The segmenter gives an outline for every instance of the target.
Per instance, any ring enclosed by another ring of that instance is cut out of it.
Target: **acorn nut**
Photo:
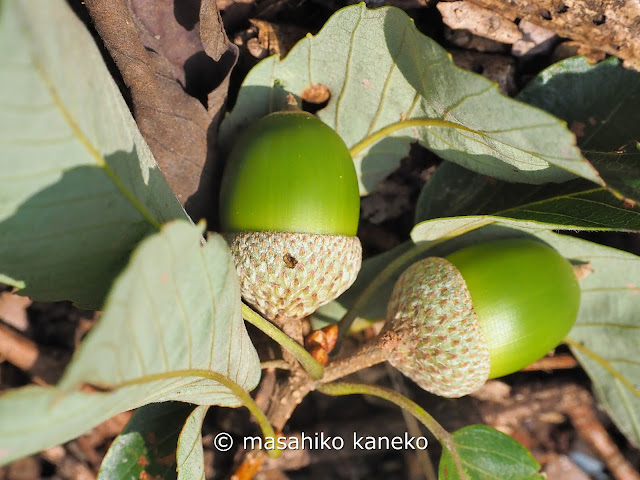
[[[580,300],[580,288],[571,264],[554,249],[535,240],[518,238],[493,241],[464,248],[444,258],[430,257],[417,262],[404,271],[396,283],[388,307],[385,329],[400,333],[400,342],[387,359],[391,364],[426,390],[444,397],[459,397],[475,391],[489,379],[513,373],[542,357],[562,342],[576,321]]]
[[[361,265],[362,247],[356,235],[359,217],[360,198],[355,168],[347,146],[336,132],[317,118],[305,112],[276,112],[261,118],[242,135],[231,152],[222,181],[220,204],[221,227],[234,257],[244,299],[271,321],[278,323],[307,316],[342,293],[354,282]]]

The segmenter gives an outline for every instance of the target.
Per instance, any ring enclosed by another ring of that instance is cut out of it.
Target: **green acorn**
[[[267,318],[277,323],[290,319],[298,319],[310,314],[320,306],[336,298],[354,282],[361,265],[362,249],[357,234],[360,200],[356,172],[348,149],[337,133],[313,115],[300,111],[272,113],[257,121],[240,138],[233,149],[223,176],[220,200],[220,217],[222,229],[235,259],[243,297]]]
[[[571,264],[552,248],[531,239],[506,239],[476,245],[464,248],[444,258],[430,257],[417,262],[408,268],[396,282],[388,307],[385,331],[399,332],[399,342],[389,354],[388,361],[424,389],[441,396],[458,397],[473,392],[488,380],[515,372],[543,356],[562,342],[576,321],[580,300],[580,288]]]

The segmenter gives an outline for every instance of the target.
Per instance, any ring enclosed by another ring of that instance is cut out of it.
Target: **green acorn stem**
[[[452,436],[425,410],[421,406],[397,392],[393,390],[375,385],[362,384],[347,382],[336,382],[332,383],[319,385],[316,389],[324,394],[332,396],[338,396],[358,394],[371,395],[388,401],[396,405],[412,415],[428,429],[440,443],[444,447],[448,449],[451,453],[459,473],[461,479],[468,478],[462,466],[462,461],[458,453]]]
[[[242,315],[244,319],[255,326],[279,344],[283,349],[283,356],[286,351],[298,362],[302,365],[311,378],[316,379],[322,378],[324,371],[323,366],[314,359],[304,348],[297,339],[294,339],[285,332],[272,324],[243,303],[242,306]],[[289,328],[285,326],[290,322],[285,322],[283,328]],[[287,360],[287,364],[291,367],[291,362]]]

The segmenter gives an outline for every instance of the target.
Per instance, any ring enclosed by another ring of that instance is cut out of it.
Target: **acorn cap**
[[[279,324],[281,320],[298,319],[311,314],[318,308],[336,298],[346,290],[355,280],[361,266],[362,250],[359,238],[352,236],[282,232],[237,232],[223,234],[229,245],[234,257],[243,298],[267,318]]]
[[[401,340],[388,359],[389,363],[425,390],[443,397],[458,397],[469,394],[483,385],[489,377],[490,359],[488,347],[473,307],[472,301],[464,279],[456,267],[444,258],[430,257],[415,263],[405,270],[396,283],[388,307],[385,329],[401,333]]]

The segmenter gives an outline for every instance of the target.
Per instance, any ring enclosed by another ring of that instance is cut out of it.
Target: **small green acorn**
[[[389,354],[388,361],[424,389],[441,396],[458,397],[474,392],[489,379],[513,373],[545,355],[563,341],[576,320],[580,301],[580,288],[571,264],[552,248],[535,240],[518,238],[493,241],[464,248],[444,258],[430,257],[417,262],[404,271],[396,283],[388,307],[385,330],[399,333],[399,342]]]
[[[231,153],[223,176],[220,199],[220,216],[221,226],[235,259],[243,297],[267,318],[279,324],[283,321],[302,318],[337,297],[354,282],[361,265],[362,249],[357,234],[360,201],[358,183],[354,165],[348,149],[338,134],[316,117],[305,112],[289,111],[272,113],[257,121],[240,137]]]

